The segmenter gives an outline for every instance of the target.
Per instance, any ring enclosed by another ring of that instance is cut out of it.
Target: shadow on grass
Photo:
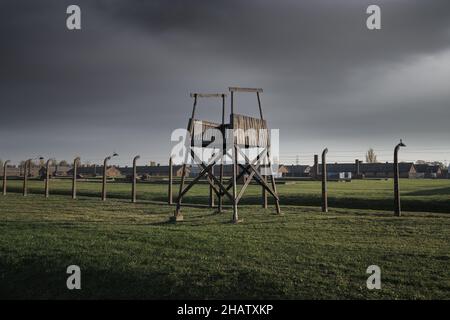
[[[370,199],[333,197],[329,195],[328,200],[329,207],[354,209],[384,210],[388,211],[394,209],[394,199]],[[402,199],[402,207],[404,211],[422,212],[450,213],[450,202],[443,200],[434,200],[430,201],[420,200]],[[280,195],[280,201],[281,205],[296,206],[302,206],[321,207],[321,198],[316,196],[310,196],[306,195],[298,196],[286,196]],[[198,196],[188,196],[183,199],[186,203],[195,204],[208,203],[208,197]],[[257,196],[249,196],[242,198],[240,205],[261,205],[261,198]],[[269,196],[269,205],[273,204],[272,200]],[[224,201],[224,205],[230,205],[229,201]],[[156,197],[155,200],[162,200],[164,199]]]
[[[425,196],[444,195],[450,195],[450,187],[446,187],[444,188],[440,188],[423,190],[419,190],[406,193],[405,194],[405,195],[410,196]]]
[[[125,265],[119,265],[117,271],[105,269],[99,265],[92,265],[93,261],[79,261],[78,264],[82,266],[82,290],[67,290],[66,285],[67,275],[65,271],[68,265],[73,264],[73,258],[66,256],[59,256],[52,259],[38,256],[31,256],[19,264],[12,264],[1,259],[0,266],[4,280],[0,289],[0,299],[7,299],[122,299],[227,299],[244,298],[251,299],[274,298],[282,298],[286,296],[282,283],[269,279],[263,275],[245,270],[228,274],[210,271],[205,273],[195,272],[196,263],[192,263],[186,270],[166,265],[164,271],[157,270],[162,267],[149,261],[143,262],[147,266],[140,270],[127,269]]]

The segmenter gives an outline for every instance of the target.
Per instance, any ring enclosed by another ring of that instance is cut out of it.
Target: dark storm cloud
[[[219,91],[230,85],[264,86],[263,104],[271,126],[281,129],[282,153],[311,152],[325,145],[340,147],[347,141],[358,150],[396,140],[401,136],[425,145],[448,140],[449,94],[445,86],[450,79],[450,3],[446,1],[275,1],[131,1],[107,0],[98,1],[4,1],[0,6],[0,112],[0,157],[24,157],[33,152],[67,158],[77,153],[96,160],[113,149],[126,156],[136,152],[163,161],[169,149],[169,136],[172,129],[185,126],[191,102],[187,95],[192,90]],[[80,5],[82,12],[82,31],[70,32],[65,27],[65,8],[74,3]],[[379,4],[382,9],[382,31],[370,31],[365,28],[366,9],[369,4]],[[210,103],[201,109],[209,117],[214,117]],[[246,106],[244,113],[254,106]]]

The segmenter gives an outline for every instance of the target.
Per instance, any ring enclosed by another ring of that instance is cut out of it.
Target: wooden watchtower
[[[248,185],[253,181],[262,186],[264,198],[267,192],[274,197],[277,213],[281,214],[275,180],[271,168],[272,164],[270,160],[270,138],[267,123],[263,116],[260,95],[263,91],[262,89],[250,88],[230,87],[231,105],[229,123],[225,123],[225,104],[226,94],[222,93],[214,94],[208,94],[192,93],[191,96],[194,100],[191,118],[188,123],[188,131],[191,137],[183,166],[180,186],[176,209],[171,220],[176,221],[184,220],[181,210],[182,198],[202,177],[206,177],[211,188],[218,198],[218,211],[222,212],[222,202],[224,195],[229,199],[233,207],[233,213],[232,222],[239,223],[238,210],[238,205]],[[196,119],[196,108],[199,98],[222,98],[222,123],[217,123]],[[235,113],[234,95],[238,93],[256,93],[260,117],[258,118]],[[185,186],[186,166],[190,155],[193,160],[201,169],[198,175]],[[215,153],[206,161],[198,156],[194,150],[200,148],[210,148],[220,151]],[[224,182],[223,167],[228,158],[232,166],[232,177]],[[216,177],[213,167],[217,163],[221,164],[218,177]],[[222,139],[217,140],[211,132],[218,132],[222,135]],[[250,149],[254,150],[257,157],[250,158]],[[238,191],[238,182],[243,180],[243,186]],[[269,183],[267,178],[271,179]]]

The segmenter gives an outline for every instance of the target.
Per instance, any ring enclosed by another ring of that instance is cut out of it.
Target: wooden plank
[[[227,94],[223,93],[190,93],[190,97],[195,98],[193,97],[197,96],[197,98],[221,98],[223,96],[227,97]]]
[[[232,114],[231,121],[233,125],[235,143],[240,146],[259,147],[267,147],[267,136],[268,135],[267,122],[264,120],[239,114]]]
[[[257,93],[255,92],[262,93],[263,91],[263,89],[261,88],[254,88],[236,87],[229,87],[229,91],[232,92],[252,92]]]

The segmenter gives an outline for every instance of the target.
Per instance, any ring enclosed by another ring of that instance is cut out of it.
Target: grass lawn
[[[386,210],[393,210],[393,179],[387,180],[354,180],[350,182],[328,182],[329,207]],[[407,211],[431,212],[450,213],[450,179],[445,180],[415,179],[401,179],[400,186],[402,202],[402,208]],[[319,207],[321,203],[321,183],[317,181],[299,181],[291,183],[277,185],[282,205],[305,206]],[[167,201],[167,182],[161,183],[138,183],[137,189],[138,199],[165,202]],[[131,183],[108,183],[108,197],[120,199],[130,199]],[[189,203],[208,203],[208,185],[201,185],[193,188],[185,197],[185,201]],[[94,182],[78,182],[78,195],[100,198],[101,193],[101,184],[98,180]],[[71,179],[57,179],[50,182],[50,192],[54,194],[71,195]],[[261,188],[251,184],[241,202],[248,205],[261,203]],[[44,182],[30,180],[30,193],[44,194]],[[8,181],[8,191],[22,193],[22,181],[18,180]],[[174,200],[178,191],[178,186],[174,184]]]
[[[359,209],[333,208],[325,215],[318,208],[295,205],[296,197],[306,199],[319,191],[318,184],[305,182],[292,185],[280,185],[280,192],[286,201],[282,208],[286,215],[276,216],[272,207],[266,211],[248,203],[258,200],[259,189],[253,187],[245,205],[241,207],[240,216],[245,221],[237,225],[230,224],[231,212],[216,215],[212,208],[184,207],[185,222],[170,225],[167,218],[174,208],[156,201],[166,200],[164,185],[139,185],[139,197],[147,200],[133,205],[124,199],[111,199],[104,203],[95,197],[99,194],[100,184],[81,183],[79,187],[81,196],[75,201],[64,195],[53,195],[47,200],[40,194],[32,194],[25,198],[16,192],[0,198],[0,298],[156,298],[172,299],[181,298],[216,299],[220,298],[357,299],[411,298],[426,299],[450,299],[450,215],[440,213],[406,212],[402,218],[393,217],[392,211]],[[365,197],[383,202],[388,181],[373,181],[363,189],[363,182],[354,181],[350,183],[330,183],[330,191],[338,199],[356,199]],[[408,189],[408,182],[402,181],[404,200],[425,202],[429,199],[448,200],[448,194],[428,194],[429,190],[449,189],[448,181],[431,181],[433,185]],[[66,290],[66,267],[72,264],[80,266],[82,274],[82,290]],[[382,290],[368,290],[366,286],[366,267],[374,264],[380,266],[382,271]],[[110,184],[111,196],[125,198],[128,194],[129,186],[124,184]],[[199,186],[186,201],[194,202],[207,201],[199,195],[207,186]],[[66,193],[69,182],[52,181],[53,192]],[[32,192],[38,192],[42,182],[32,182]]]

